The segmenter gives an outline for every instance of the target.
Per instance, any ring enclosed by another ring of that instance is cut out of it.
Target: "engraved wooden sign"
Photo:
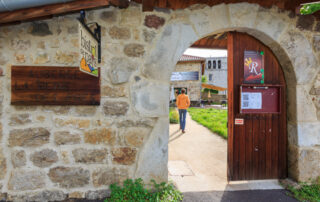
[[[12,66],[11,73],[11,104],[16,105],[100,105],[100,69],[99,72],[99,77],[94,77],[80,71],[78,67],[71,67],[25,66]]]

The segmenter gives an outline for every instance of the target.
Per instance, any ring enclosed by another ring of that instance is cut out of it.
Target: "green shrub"
[[[298,199],[299,201],[314,202],[320,202],[320,177],[318,177],[318,180],[309,185],[305,183],[300,183],[301,187],[297,189],[292,186],[288,186],[287,188],[292,192],[294,197]]]
[[[183,197],[181,193],[176,189],[172,183],[165,183],[165,182],[158,184],[153,180],[151,180],[151,188],[149,189],[145,188],[146,185],[143,182],[141,178],[135,180],[127,179],[123,184],[123,188],[115,184],[110,185],[111,192],[111,196],[104,201],[107,202],[143,202],[147,201],[154,202],[178,202],[182,201]]]
[[[169,109],[169,117],[170,123],[174,124],[178,124],[179,122],[179,115],[176,109],[172,107],[172,108]]]

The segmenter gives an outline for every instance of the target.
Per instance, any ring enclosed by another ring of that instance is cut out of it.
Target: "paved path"
[[[184,193],[185,197],[184,201],[257,201],[258,198],[259,202],[268,201],[297,201],[285,195],[285,190],[279,185],[277,180],[249,181],[243,181],[227,183],[227,141],[219,136],[214,134],[206,128],[192,120],[187,114],[186,127],[186,133],[182,134],[179,130],[179,124],[174,124],[170,125],[169,156],[169,163],[168,167],[169,173],[169,179],[173,181],[177,185],[178,189]],[[264,198],[266,200],[259,200]]]

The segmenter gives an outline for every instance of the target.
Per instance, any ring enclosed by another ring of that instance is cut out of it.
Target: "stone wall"
[[[140,5],[133,4],[127,9],[121,10],[113,7],[87,11],[88,22],[97,22],[102,26],[101,105],[96,107],[86,106],[10,106],[11,77],[10,73],[11,65],[47,65],[78,66],[78,35],[76,15],[68,15],[47,20],[0,27],[0,65],[2,73],[0,80],[1,109],[0,156],[0,177],[1,199],[5,197],[10,200],[47,201],[61,200],[67,197],[92,199],[107,196],[110,183],[123,181],[126,177],[133,178],[154,179],[158,181],[167,181],[168,123],[168,112],[170,81],[170,76],[178,60],[188,46],[197,40],[210,34],[231,30],[243,31],[254,36],[270,47],[279,59],[284,71],[288,87],[288,108],[289,170],[290,176],[298,180],[307,180],[320,175],[319,162],[320,129],[319,104],[319,60],[320,56],[319,41],[319,23],[314,18],[308,19],[272,8],[265,9],[253,4],[240,3],[227,5],[223,4],[212,7],[197,5],[187,9],[174,11],[165,9],[142,13]]]
[[[221,87],[226,88],[228,83],[227,80],[228,71],[227,70],[227,57],[218,57],[214,58],[207,58],[205,71],[205,75],[207,78],[207,83],[210,84]],[[211,66],[210,70],[208,67],[208,60],[213,61],[214,61],[215,59],[216,63],[218,63],[217,61],[220,60],[221,62],[221,69],[218,69],[218,64],[217,64],[215,69]],[[212,76],[212,80],[210,80],[210,73]]]
[[[189,97],[190,101],[196,102],[200,102],[201,94],[201,62],[178,62],[175,68],[174,72],[190,72],[195,71],[199,72],[199,80],[191,81],[171,81],[170,85],[173,86],[175,87],[173,88],[185,88],[187,89],[187,93]]]

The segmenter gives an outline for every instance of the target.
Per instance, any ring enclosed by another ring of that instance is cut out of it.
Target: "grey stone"
[[[113,158],[113,162],[118,164],[125,165],[131,165],[135,162],[136,158],[137,150],[134,148],[126,147],[123,147],[119,148],[113,148],[111,153],[112,153]]]
[[[7,172],[7,164],[5,156],[4,156],[2,148],[0,146],[0,171],[1,169],[0,176],[0,180],[4,179],[5,176]]]
[[[45,149],[37,152],[34,152],[31,156],[31,160],[35,166],[42,167],[40,168],[48,167],[57,162],[58,160],[57,152],[53,150],[49,149]]]
[[[75,111],[77,115],[82,116],[93,116],[96,112],[97,111],[97,107],[95,106],[79,106],[81,107],[76,107],[76,110]]]
[[[2,53],[0,53],[0,65],[5,65],[8,61],[7,57]]]
[[[46,191],[28,193],[21,195],[12,195],[10,196],[10,200],[17,201],[29,201],[40,202],[59,201],[66,199],[67,195],[63,191],[55,190],[44,190]]]
[[[11,116],[10,119],[9,125],[13,126],[18,125],[22,125],[33,122],[31,120],[30,114],[15,114]]]
[[[113,11],[105,11],[100,14],[100,18],[105,21],[109,23],[113,23],[117,20],[117,16],[116,11],[112,10]]]
[[[98,187],[106,185],[110,185],[115,183],[119,185],[122,185],[123,181],[127,179],[128,177],[128,172],[126,169],[118,168],[112,168],[106,167],[108,168],[99,168],[93,171],[92,178],[94,187]]]
[[[78,25],[74,25],[72,26],[67,28],[68,34],[77,34],[78,32]]]
[[[102,163],[106,160],[108,152],[106,149],[87,149],[79,148],[72,151],[73,157],[74,155],[75,162],[80,163]]]
[[[110,28],[108,32],[111,38],[114,39],[122,40],[126,40],[130,39],[131,35],[130,31],[129,29],[125,27],[120,27],[114,26]]]
[[[57,145],[76,144],[80,143],[81,139],[80,134],[72,134],[68,131],[58,131],[60,132],[55,132],[54,136],[54,140]]]
[[[126,97],[128,96],[126,87],[123,85],[119,85],[121,86],[102,86],[101,89],[101,96],[112,97],[114,98],[119,97]]]
[[[127,112],[129,108],[129,104],[127,102],[119,101],[106,101],[103,105],[104,114],[107,115],[113,115],[111,116],[117,115],[115,116],[125,115]]]
[[[136,111],[142,116],[147,117],[151,117],[168,116],[169,112],[168,113],[169,105],[169,85],[152,82],[144,81],[140,81],[140,82],[135,84],[131,86],[131,95],[132,103]]]
[[[85,198],[89,200],[104,199],[108,197],[110,197],[111,193],[111,190],[107,189],[102,189],[104,190],[87,191],[85,195]]]
[[[314,23],[315,21],[315,17],[312,15],[299,15],[298,19],[296,23],[296,27],[300,29],[301,30],[310,30],[310,32],[313,28]]]
[[[153,31],[143,30],[143,34],[144,40],[145,42],[150,43],[152,42],[156,35],[156,32]]]
[[[144,25],[150,28],[154,28],[157,29],[161,27],[165,24],[165,19],[161,17],[154,15],[146,15],[145,18]]]
[[[130,44],[128,44],[124,46],[124,52],[127,56],[132,57],[140,57],[144,55],[145,54],[145,50],[143,45],[134,43]]]
[[[124,127],[148,127],[152,128],[154,126],[155,122],[153,119],[141,119],[141,118],[138,120],[128,120],[120,121],[117,125],[119,128]]]
[[[12,39],[11,42],[11,47],[13,50],[17,50],[24,51],[29,49],[30,47],[31,49],[31,42],[30,40],[16,39]]]
[[[320,52],[320,35],[317,35],[313,36],[313,46],[314,50],[318,52],[319,50]]]
[[[68,114],[70,110],[70,107],[68,106],[43,106],[42,109],[45,112],[53,112],[58,115],[61,115]]]
[[[52,35],[52,33],[49,28],[48,24],[44,22],[33,22],[31,26],[31,34],[35,36],[45,36]]]
[[[45,187],[46,183],[45,182],[45,175],[42,171],[34,170],[30,171],[24,170],[17,169],[19,170],[13,170],[10,177],[8,184],[8,189],[14,191],[22,191],[39,189]]]
[[[43,128],[30,128],[26,129],[15,129],[10,131],[9,138],[8,142],[10,147],[18,146],[25,147],[34,147],[43,145],[49,143],[50,132],[47,129]]]
[[[302,123],[298,123],[298,146],[304,147],[308,147],[320,145],[320,126],[319,122],[304,123],[304,122]]]
[[[11,159],[13,167],[18,168],[16,167],[21,167],[26,165],[26,155],[24,151],[22,150],[16,150],[11,153]]]
[[[142,150],[140,151],[138,159],[136,163],[137,167],[136,173],[134,174],[134,178],[142,178],[145,182],[149,182],[152,178],[158,182],[167,181],[168,177],[168,169],[167,165],[168,161],[168,147],[169,135],[168,133],[169,129],[168,118],[159,118],[157,123],[153,129],[151,133]]]
[[[110,79],[113,84],[119,84],[123,83],[128,82],[129,79],[133,71],[135,71],[137,68],[137,64],[133,63],[132,61],[125,58],[117,57],[111,59],[111,67],[109,70],[108,74]]]
[[[89,170],[86,170],[82,168],[76,167],[54,167],[56,168],[51,168],[48,174],[52,182],[57,183],[60,187],[67,188],[73,188],[82,187],[89,184],[90,174]]]

